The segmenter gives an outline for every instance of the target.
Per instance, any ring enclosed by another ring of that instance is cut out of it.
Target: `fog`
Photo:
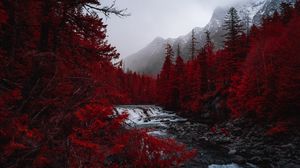
[[[228,6],[233,4],[242,2],[247,0],[116,0],[116,8],[123,9],[127,8],[127,12],[131,14],[131,16],[122,18],[115,16],[110,16],[109,18],[103,19],[108,26],[107,30],[108,40],[112,45],[116,46],[122,57],[125,57],[136,52],[145,46],[158,36],[165,38],[174,38],[186,34],[195,27],[202,27],[206,25],[210,19],[214,9],[219,6]],[[102,5],[108,5],[112,4],[112,0],[101,0]]]

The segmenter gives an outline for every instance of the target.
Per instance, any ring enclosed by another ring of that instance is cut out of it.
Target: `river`
[[[200,168],[239,168],[244,167],[232,162],[228,152],[218,145],[212,144],[201,138],[201,135],[196,133],[200,131],[194,130],[200,128],[200,130],[202,125],[204,130],[209,128],[204,124],[192,122],[175,114],[174,112],[168,111],[163,110],[161,107],[153,105],[122,105],[114,107],[117,114],[128,113],[129,115],[126,121],[127,124],[133,127],[142,128],[150,128],[150,131],[147,133],[154,136],[162,138],[173,138],[182,143],[186,144],[188,148],[192,148],[197,150],[198,152],[196,157],[190,161],[186,163],[183,167]],[[253,167],[249,165],[245,167]]]

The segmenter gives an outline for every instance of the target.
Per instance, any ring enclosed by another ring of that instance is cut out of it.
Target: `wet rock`
[[[258,156],[255,156],[251,158],[250,157],[249,162],[254,163],[260,163],[262,160],[262,158]]]
[[[231,155],[233,155],[237,153],[238,152],[234,149],[230,149],[232,150],[229,150],[228,154]]]
[[[246,162],[245,158],[239,155],[234,155],[236,156],[233,156],[232,160],[234,163],[241,164],[245,164]]]
[[[272,159],[267,157],[261,158],[263,157],[257,156],[252,157],[249,161],[249,162],[259,165],[270,165],[272,163]]]

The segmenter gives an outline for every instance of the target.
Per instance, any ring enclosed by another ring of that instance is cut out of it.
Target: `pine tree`
[[[212,41],[210,36],[210,32],[208,31],[205,32],[206,36],[206,39],[204,47],[204,50],[206,54],[208,57],[212,55],[213,54],[214,46],[213,42]]]
[[[200,78],[200,84],[199,88],[200,87],[199,91],[200,91],[199,93],[202,97],[206,92],[207,94],[208,88],[208,76],[207,72],[208,72],[207,60],[207,56],[208,56],[206,51],[204,47],[199,54],[197,60],[198,58],[199,68],[199,74],[198,74]]]
[[[224,40],[225,46],[225,50],[226,48],[229,52],[234,53],[236,52],[240,44],[239,42],[242,34],[243,34],[243,26],[240,19],[236,9],[232,7],[233,8],[230,8],[225,18],[224,25],[223,25],[225,32],[226,30],[225,38],[225,42]]]
[[[292,16],[292,11],[293,9],[291,4],[290,3],[286,3],[285,2],[281,3],[280,7],[281,11],[282,21],[284,24],[287,24],[290,20]]]
[[[181,49],[179,43],[177,46],[177,52],[176,55],[177,53],[176,57],[181,56]]]
[[[237,73],[240,66],[244,60],[246,56],[247,48],[247,40],[246,36],[243,31],[243,26],[239,17],[236,9],[234,8],[230,8],[225,18],[224,25],[224,30],[226,31],[224,44],[225,42],[225,47],[223,51],[222,50],[223,55],[220,59],[220,65],[216,68],[218,68],[218,73],[223,74],[222,78],[223,80],[221,87],[224,88],[228,88],[229,85],[230,87],[231,78]]]
[[[195,57],[196,52],[196,48],[197,40],[195,36],[195,31],[193,28],[191,38],[191,48],[190,46],[191,53],[191,59],[194,59]]]
[[[174,52],[171,45],[169,44],[167,44],[165,49],[165,53],[166,59],[169,59],[171,64],[172,62],[173,64],[174,58]]]
[[[181,56],[179,55],[177,55],[177,56],[174,69],[174,74],[172,99],[172,107],[173,105],[174,109],[178,109],[177,110],[182,108],[182,106],[185,90],[185,77],[184,66],[184,62]],[[179,44],[178,46],[178,53],[180,53]]]
[[[165,59],[161,72],[159,76],[159,82],[158,80],[159,86],[158,91],[158,95],[160,95],[160,103],[166,107],[169,108],[171,108],[172,87],[173,68],[173,57],[174,55],[173,50],[170,44],[167,44],[165,50]]]

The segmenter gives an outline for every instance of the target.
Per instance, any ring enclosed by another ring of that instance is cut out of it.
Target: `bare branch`
[[[107,17],[108,17],[112,14],[113,14],[119,17],[126,17],[131,15],[128,13],[127,12],[127,8],[123,9],[118,9],[115,7],[116,1],[112,1],[114,2],[109,6],[100,7],[94,6],[88,4],[84,5],[91,9],[98,11],[102,13]]]

